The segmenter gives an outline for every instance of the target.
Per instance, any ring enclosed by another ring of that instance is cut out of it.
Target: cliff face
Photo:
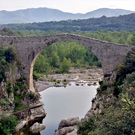
[[[90,117],[90,116],[94,114],[94,115],[101,114],[103,109],[106,108],[108,108],[112,101],[113,102],[116,98],[113,94],[112,95],[113,91],[111,87],[111,85],[112,87],[116,79],[116,72],[114,71],[110,77],[108,77],[104,78],[104,82],[106,85],[104,89],[105,89],[104,93],[103,91],[102,94],[99,92],[97,93],[95,97],[92,101],[92,106],[88,112],[86,114],[84,118],[84,119],[88,120]],[[98,88],[97,91],[99,91],[98,89],[100,88]]]
[[[2,115],[4,111],[9,111],[10,113],[14,111],[15,107],[14,100],[14,94],[12,90],[9,94],[7,89],[9,81],[11,84],[13,84],[17,81],[16,80],[20,78],[21,76],[15,62],[14,62],[12,66],[10,67],[8,72],[4,73],[6,74],[6,80],[8,81],[5,81],[3,80],[0,85],[0,103],[1,101],[0,106],[0,115]],[[14,86],[10,86],[12,87]]]
[[[18,66],[16,61],[14,61],[7,72],[5,73],[6,77],[6,81],[3,80],[0,85],[0,116],[4,113],[6,112],[6,115],[12,115],[10,114],[17,116],[20,122],[16,127],[16,131],[18,131],[31,121],[33,121],[42,118],[46,116],[46,114],[42,106],[44,104],[40,102],[40,96],[38,92],[33,93],[27,88],[25,77],[22,76],[20,70],[21,70]]]

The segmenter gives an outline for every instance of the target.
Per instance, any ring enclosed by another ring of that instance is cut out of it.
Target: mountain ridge
[[[104,15],[104,16],[109,17],[115,16],[124,15],[132,13],[134,13],[135,11],[126,10],[122,9],[117,9],[101,8],[90,12],[84,13],[86,14],[80,13],[74,13],[64,12],[57,9],[45,8],[27,8],[29,9],[24,9],[13,11],[8,11],[4,10],[0,11],[0,24],[18,23],[28,23],[39,22],[54,21],[69,20],[69,19],[73,20],[82,19],[94,18],[98,18]]]

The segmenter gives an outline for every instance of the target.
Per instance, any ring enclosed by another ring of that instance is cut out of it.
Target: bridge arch
[[[133,47],[134,46],[122,45],[103,41],[89,38],[72,34],[60,34],[58,35],[41,36],[29,37],[0,37],[0,44],[2,44],[6,46],[10,45],[12,43],[16,49],[18,53],[18,60],[20,61],[22,69],[22,74],[26,77],[27,85],[28,85],[30,90],[34,92],[33,79],[33,69],[35,61],[38,56],[41,52],[43,50],[48,46],[56,42],[67,41],[75,42],[85,46],[86,47],[95,54],[95,55],[99,60],[102,66],[103,70],[104,77],[109,76],[110,76],[118,63],[120,63],[127,54]]]

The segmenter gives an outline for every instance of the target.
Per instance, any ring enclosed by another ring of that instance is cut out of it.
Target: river
[[[44,104],[44,110],[46,111],[47,115],[43,120],[43,124],[47,125],[46,126],[46,129],[40,132],[38,135],[52,135],[55,133],[55,129],[57,129],[60,122],[63,118],[75,117],[84,118],[84,117],[87,112],[91,107],[91,100],[95,97],[96,93],[96,90],[98,86],[92,86],[94,85],[89,86],[86,84],[82,86],[81,85],[77,86],[76,86],[73,82],[71,86],[67,85],[66,87],[51,87],[41,92],[40,91],[41,99],[41,100]],[[15,135],[22,135],[21,132],[23,132],[23,135],[34,135],[29,133],[29,126],[22,131],[14,134]]]
[[[99,86],[89,86],[86,84],[82,86],[77,86],[74,84],[70,85],[72,86],[62,87],[51,87],[41,92],[40,91],[41,96],[41,100],[44,104],[44,108],[47,113],[47,115],[44,119],[43,122],[46,126],[46,129],[42,131],[41,130],[41,135],[53,135],[56,128],[57,130],[58,126],[58,125],[63,118],[76,117],[77,115],[80,119],[84,117],[86,113],[91,107],[91,102],[92,98],[94,98],[96,94],[96,88]]]

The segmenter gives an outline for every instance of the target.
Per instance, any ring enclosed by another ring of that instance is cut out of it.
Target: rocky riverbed
[[[76,68],[71,68],[70,71],[72,73],[66,74],[56,74],[48,75],[48,79],[44,74],[44,79],[43,81],[39,81],[35,82],[35,84],[39,92],[46,89],[50,87],[62,87],[67,85],[71,85],[72,82],[74,82],[77,86],[86,84],[89,85],[96,85],[99,81],[103,79],[103,70],[100,68],[86,69],[82,70],[81,68],[81,70]]]

